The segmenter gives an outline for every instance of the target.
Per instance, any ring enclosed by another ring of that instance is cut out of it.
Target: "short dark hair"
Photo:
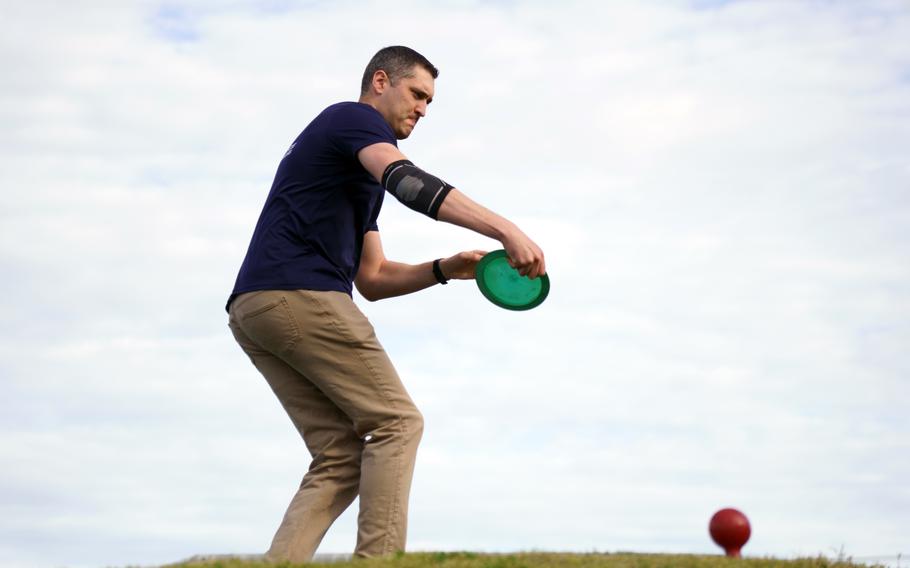
[[[384,70],[393,84],[400,78],[413,76],[412,71],[415,65],[419,65],[431,74],[434,79],[438,77],[439,71],[428,59],[413,49],[403,46],[390,46],[382,49],[375,54],[366,67],[362,80],[361,89],[361,95],[368,93],[374,75],[379,69]]]

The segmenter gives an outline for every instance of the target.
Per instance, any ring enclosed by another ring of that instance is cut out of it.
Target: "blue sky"
[[[164,40],[174,42],[187,42],[198,41],[202,37],[198,29],[198,18],[191,13],[187,8],[176,5],[161,5],[151,19],[151,26]]]
[[[753,520],[747,555],[906,555],[910,522],[910,369],[905,352],[910,340],[910,83],[910,10],[904,2],[565,2],[404,2],[398,15],[381,3],[36,2],[5,8],[0,37],[0,273],[0,307],[7,320],[0,345],[0,565],[15,567],[151,565],[201,554],[264,551],[308,462],[303,446],[267,387],[230,337],[223,308],[278,161],[290,142],[315,114],[333,102],[356,99],[365,62],[382,45],[407,44],[425,53],[441,70],[429,115],[401,148],[411,159],[522,226],[546,250],[553,291],[546,304],[528,313],[504,312],[487,303],[469,281],[375,304],[358,298],[428,422],[414,480],[409,538],[411,550],[718,552],[707,536],[707,520],[719,507],[738,506]],[[498,243],[422,218],[389,199],[379,220],[387,255],[407,263]],[[356,510],[350,510],[327,535],[322,552],[352,551]]]

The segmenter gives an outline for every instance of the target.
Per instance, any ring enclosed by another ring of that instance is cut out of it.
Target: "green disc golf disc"
[[[475,279],[480,290],[487,299],[496,305],[509,310],[526,310],[531,309],[541,304],[547,296],[549,291],[549,280],[546,274],[534,279],[525,276],[521,276],[517,270],[510,266],[505,250],[498,250],[489,253],[480,260],[475,269]]]

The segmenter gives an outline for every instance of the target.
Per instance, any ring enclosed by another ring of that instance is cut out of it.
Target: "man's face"
[[[403,77],[398,79],[394,85],[386,84],[377,104],[377,108],[392,128],[395,133],[397,139],[405,139],[410,135],[419,119],[426,115],[428,105],[432,100],[434,92],[434,80],[431,74],[418,64],[412,71],[414,77]]]

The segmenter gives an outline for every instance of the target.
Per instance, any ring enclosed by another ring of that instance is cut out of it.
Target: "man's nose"
[[[426,101],[419,101],[415,110],[417,114],[421,117],[427,116],[426,115],[427,109],[427,105]]]

